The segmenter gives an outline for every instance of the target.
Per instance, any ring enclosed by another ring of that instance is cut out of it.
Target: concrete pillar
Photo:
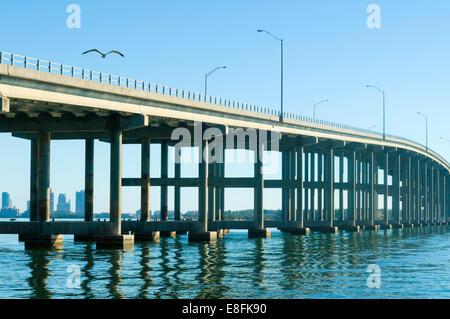
[[[199,209],[198,207],[199,214],[198,218],[199,222],[199,229],[195,231],[190,231],[188,235],[188,239],[190,242],[197,241],[213,241],[217,240],[217,232],[212,232],[208,231],[208,177],[209,159],[208,140],[202,139],[201,145],[199,145],[199,186],[198,197]]]
[[[319,185],[318,190],[318,196],[317,203],[318,201],[317,210],[317,217],[320,221],[324,221],[323,197],[324,190],[323,181],[324,181],[323,176],[323,167],[324,163],[323,159],[323,155],[322,151],[317,153],[318,157],[317,155],[318,162],[317,160],[318,174],[317,181]]]
[[[167,221],[168,219],[168,187],[167,185],[164,181],[161,186],[160,197],[160,209],[161,221]],[[168,178],[168,145],[167,141],[165,141],[161,143],[161,179],[164,180]]]
[[[424,209],[424,220],[428,225],[429,219],[429,199],[428,195],[429,191],[429,182],[428,165],[427,160],[424,161],[423,170],[423,175],[422,173],[423,179],[423,193],[424,199],[423,197],[424,203],[423,202]]]
[[[259,237],[266,238],[270,237],[270,231],[267,229],[265,229],[264,220],[264,195],[263,197],[264,189],[264,175],[263,170],[264,154],[265,146],[259,138],[257,140],[257,148],[254,154],[255,158],[254,171],[254,179],[255,183],[254,192],[254,223],[253,228],[248,229],[248,236],[252,238],[253,237]],[[258,131],[258,135],[261,133]]]
[[[85,221],[93,221],[94,217],[94,213],[93,209],[94,201],[93,194],[94,196],[94,139],[86,139],[85,142],[85,214],[84,212]]]
[[[368,175],[369,190],[368,193],[369,223],[372,226],[374,226],[375,204],[375,192],[374,188],[375,184],[375,166],[376,168],[375,159],[375,155],[373,152],[369,152]]]
[[[203,154],[206,154],[200,158],[199,169],[199,190],[198,194],[199,198],[198,200],[199,204],[199,215],[198,219],[201,225],[202,231],[207,232],[208,230],[208,169],[209,168],[208,161],[209,159],[207,155],[208,153],[208,141],[203,139],[202,144]]]
[[[150,199],[149,201],[150,195],[150,139],[143,139],[141,142],[141,221],[150,221]]]
[[[305,204],[304,209],[304,215],[306,220],[309,221],[310,219],[309,200],[309,194],[310,190],[308,186],[304,192],[304,200]],[[306,152],[304,156],[304,179],[307,184],[310,181],[309,158],[309,153]]]
[[[355,180],[357,189],[356,192],[356,203],[355,208],[356,206],[357,221],[361,221],[361,170],[360,155],[359,153],[354,155],[356,156],[355,163]]]
[[[39,214],[39,221],[44,222],[48,221],[50,217],[50,132],[40,132],[39,135]]]
[[[413,186],[412,179],[412,160],[410,156],[407,159],[407,210],[407,221],[408,225],[412,224],[413,205],[412,194],[413,194],[412,190]]]
[[[181,221],[181,187],[179,186],[175,186],[174,191],[174,202],[175,200],[174,207],[174,217],[175,221]],[[175,163],[175,179],[179,180],[181,177],[181,163]]]
[[[32,139],[31,142],[30,170],[30,221],[38,221],[39,219],[39,159],[39,139]]]
[[[401,195],[400,185],[401,177],[400,179],[401,171],[401,159],[400,155],[396,155],[394,159],[393,177],[392,184],[393,189],[392,196],[392,211],[394,223],[394,227],[402,227],[400,211],[400,193]]]
[[[335,214],[334,199],[334,149],[329,149],[331,150],[327,150],[325,158],[325,209],[328,217],[327,221],[329,227],[334,227],[334,218]]]
[[[431,163],[430,172],[430,208],[431,222],[435,222],[436,221],[435,216],[435,189],[434,168],[432,164]]]
[[[315,171],[316,157],[314,152],[311,153],[310,172],[310,178],[313,186],[311,186],[310,197],[311,221],[315,221],[316,219],[316,214],[315,195],[316,188],[314,185],[316,181],[316,175]]]
[[[384,225],[386,225],[386,226],[390,224],[389,220],[390,220],[388,205],[389,191],[388,177],[389,175],[389,155],[387,152],[384,157],[384,163],[385,161],[384,170]],[[378,199],[375,200],[378,201]]]
[[[112,233],[108,234],[98,235],[95,238],[97,248],[118,248],[122,249],[132,247],[134,243],[134,235],[122,235],[121,222],[121,202],[122,180],[122,130],[114,130],[111,132],[110,155],[110,221],[112,225]]]
[[[297,221],[300,228],[304,228],[304,220],[303,199],[304,185],[303,178],[304,180],[303,171],[303,156],[304,150],[303,146],[299,146],[297,149],[297,198],[296,217],[296,221]]]
[[[292,185],[290,188],[290,220],[292,221],[296,220],[296,186],[294,182],[296,179],[296,153],[294,149],[293,148],[290,152],[290,176],[289,180]]]
[[[348,158],[348,181],[349,185],[348,194],[348,215],[351,222],[351,226],[356,226],[357,215],[356,202],[356,166],[356,152],[353,150]]]
[[[121,235],[121,200],[122,158],[122,131],[118,130],[112,131],[111,141],[110,164],[110,220],[113,225],[113,235]]]
[[[441,193],[440,184],[440,171],[438,168],[436,171],[436,196],[437,216],[436,220],[438,223],[441,222],[441,208],[440,191]]]
[[[340,213],[340,217],[341,221],[344,221],[345,220],[344,211],[344,189],[343,185],[344,181],[344,155],[342,154],[340,154],[339,159],[339,182],[341,185],[341,187],[339,191],[339,201]]]
[[[215,163],[211,163],[211,158],[209,158],[208,161],[209,162],[208,167],[208,184],[209,182],[208,189],[208,221],[210,222],[215,221],[215,196],[216,198],[215,189],[215,185],[210,182],[215,180]]]
[[[416,223],[421,225],[422,221],[422,198],[421,193],[422,195],[421,188],[421,168],[420,161],[421,160],[417,159],[416,164],[416,204],[417,208],[416,217]]]

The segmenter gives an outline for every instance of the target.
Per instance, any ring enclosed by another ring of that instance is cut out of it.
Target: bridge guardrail
[[[4,64],[14,66],[66,76],[98,82],[118,86],[151,92],[153,93],[166,95],[228,107],[267,115],[280,116],[280,112],[277,110],[217,97],[213,96],[205,96],[202,94],[186,90],[182,90],[168,86],[155,84],[150,82],[137,80],[118,75],[114,75],[84,68],[71,66],[36,58],[0,51],[0,64]],[[284,112],[282,117],[290,119],[318,125],[327,126],[333,128],[344,129],[372,135],[376,136],[380,138],[383,136],[380,132],[364,129],[320,119],[314,119],[310,117],[292,113]],[[401,140],[418,145],[424,148],[427,146],[412,140],[398,136],[386,134],[386,137]],[[428,147],[428,151],[439,154]],[[450,168],[450,164],[444,159],[444,160]]]

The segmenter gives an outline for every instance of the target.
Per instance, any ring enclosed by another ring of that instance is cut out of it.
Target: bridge
[[[188,232],[189,241],[213,241],[231,229],[247,229],[249,237],[270,237],[270,228],[301,235],[314,231],[334,233],[339,229],[349,231],[372,230],[447,224],[450,218],[450,165],[442,156],[420,144],[404,138],[374,132],[288,113],[280,114],[274,110],[104,73],[0,51],[0,132],[12,133],[14,137],[30,140],[30,222],[0,222],[0,234],[18,234],[26,246],[61,246],[63,234],[74,234],[76,240],[92,240],[100,247],[125,247],[139,240],[150,241],[162,236],[174,236]],[[50,140],[85,140],[85,221],[50,221]],[[93,211],[94,159],[94,139],[110,143],[110,221],[95,221]],[[168,148],[180,142],[172,137],[179,128],[197,138],[183,147],[197,147],[200,151],[199,171],[198,178],[181,178],[181,162],[175,162],[175,178],[168,178]],[[224,220],[225,188],[254,188],[254,216],[252,221]],[[255,158],[253,178],[225,177],[225,148],[252,150]],[[121,187],[141,187],[141,214],[139,220],[121,220]],[[141,144],[141,177],[122,176],[122,144]],[[186,221],[181,218],[180,191],[181,187],[198,187],[198,220]],[[264,218],[264,193],[265,188],[282,189],[282,220],[268,220]],[[265,150],[281,152],[282,179],[265,179],[263,167]],[[150,185],[161,187],[160,220],[150,221],[149,206]],[[150,143],[161,144],[161,178],[150,177]],[[244,139],[209,152],[218,137],[226,138],[240,130],[244,132]],[[168,220],[168,189],[174,187],[174,220]],[[381,211],[378,206],[380,196],[384,205]]]

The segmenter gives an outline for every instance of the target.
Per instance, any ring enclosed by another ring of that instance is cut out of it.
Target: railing
[[[199,101],[226,107],[274,116],[281,116],[278,110],[230,100],[212,96],[206,96],[202,94],[194,92],[151,83],[120,76],[62,64],[35,58],[0,51],[0,64],[15,66],[45,72],[103,83],[128,88],[177,97],[195,101]],[[292,113],[284,112],[283,118],[291,119],[313,124],[354,131],[372,135],[381,138],[384,134],[374,131],[355,127],[324,120],[314,119],[310,117]],[[393,135],[386,134],[387,137],[401,140],[427,148],[422,144],[409,139]],[[428,150],[438,154],[429,148]],[[450,166],[448,161],[446,165]]]

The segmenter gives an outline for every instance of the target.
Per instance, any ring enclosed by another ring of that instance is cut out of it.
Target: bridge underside
[[[133,240],[131,233],[144,238],[158,232],[170,235],[189,232],[191,240],[215,240],[217,231],[231,229],[248,229],[250,236],[268,237],[271,233],[266,229],[274,227],[295,234],[308,234],[308,229],[335,233],[338,227],[348,230],[419,226],[449,222],[450,213],[449,170],[440,163],[427,155],[426,151],[383,141],[374,142],[372,137],[358,137],[353,133],[339,131],[332,134],[331,129],[301,126],[293,122],[277,123],[271,118],[259,119],[246,118],[244,112],[224,115],[217,111],[192,110],[182,112],[183,107],[160,103],[137,114],[135,109],[128,107],[120,109],[105,106],[108,102],[99,100],[105,93],[83,91],[69,92],[65,102],[60,101],[57,88],[44,94],[23,79],[14,84],[25,92],[20,99],[12,88],[11,80],[0,78],[0,133],[10,132],[15,137],[30,140],[30,222],[0,222],[0,233],[18,233],[31,242],[38,236],[73,234],[103,243],[109,240],[120,246]],[[85,140],[85,222],[50,222],[50,160],[51,140]],[[168,149],[179,142],[179,133],[173,138],[175,129],[181,129],[194,139],[183,147],[196,147],[206,151],[219,137],[225,140],[230,137],[232,129],[255,129],[254,133],[245,135],[241,140],[233,135],[231,139],[232,143],[214,151],[214,155],[225,159],[225,149],[250,149],[255,155],[254,176],[250,178],[229,178],[225,176],[225,163],[212,156],[205,156],[199,163],[199,176],[195,178],[181,178],[181,163],[175,163],[175,178],[168,178]],[[110,144],[110,221],[94,221],[93,207],[94,175],[94,139]],[[252,221],[237,221],[225,220],[225,188],[254,188],[254,214]],[[141,215],[139,221],[121,221],[121,187],[141,187]],[[141,177],[123,178],[122,173],[122,144],[139,144],[141,148]],[[182,221],[180,192],[182,187],[198,187],[198,219],[194,221]],[[282,189],[281,221],[265,220],[264,215],[264,192],[266,188]],[[263,167],[265,151],[280,151],[282,179],[265,181]],[[161,178],[150,177],[150,143],[161,145]],[[150,185],[161,187],[161,203],[159,221],[150,221]],[[174,221],[168,221],[168,189],[171,185],[175,188]],[[123,98],[126,103],[144,107],[133,98]],[[100,106],[90,105],[93,94]],[[216,130],[212,137],[204,138],[210,129]],[[120,98],[107,96],[116,104]],[[278,130],[269,130],[276,123]],[[203,122],[199,127],[196,123],[196,119]]]

